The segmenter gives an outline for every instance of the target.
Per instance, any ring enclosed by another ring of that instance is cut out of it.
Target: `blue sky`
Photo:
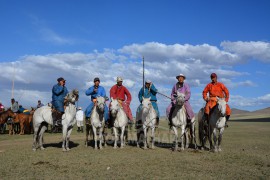
[[[81,0],[77,1],[65,0],[53,0],[41,1],[27,0],[23,1],[15,0],[0,0],[0,20],[1,24],[0,33],[0,99],[6,106],[10,106],[12,80],[15,79],[14,97],[24,106],[35,106],[39,98],[45,103],[49,102],[51,97],[51,87],[55,84],[58,77],[63,76],[67,79],[67,85],[68,89],[79,88],[81,95],[79,105],[85,109],[90,99],[84,95],[84,91],[91,85],[94,77],[99,76],[108,94],[110,88],[115,82],[116,76],[123,76],[125,85],[129,88],[133,96],[132,107],[133,113],[139,104],[137,94],[142,83],[141,57],[145,55],[146,67],[146,77],[151,80],[162,93],[169,95],[177,74],[183,73],[187,76],[186,83],[190,84],[192,92],[191,104],[196,113],[203,104],[201,93],[206,84],[210,81],[209,76],[211,72],[216,72],[219,80],[229,87],[231,95],[229,103],[231,107],[253,111],[270,106],[269,78],[270,60],[270,28],[269,24],[270,14],[270,1],[264,0],[249,0],[243,1],[222,0],[133,0]],[[159,95],[159,107],[162,115],[170,101]]]

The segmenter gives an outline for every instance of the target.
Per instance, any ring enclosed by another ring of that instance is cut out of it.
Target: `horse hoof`
[[[145,147],[142,149],[146,150],[149,148]]]
[[[184,148],[180,148],[180,151],[184,151]]]
[[[117,149],[117,147],[115,146],[112,148]]]
[[[222,152],[222,149],[220,148],[219,147],[218,152]]]
[[[70,148],[67,148],[66,151],[70,151]]]
[[[36,148],[31,149],[35,152],[36,150]]]
[[[45,148],[44,147],[40,147],[41,150],[45,150]]]
[[[68,151],[64,148],[61,150],[64,152]]]

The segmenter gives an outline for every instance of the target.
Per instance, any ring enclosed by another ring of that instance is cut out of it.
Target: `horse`
[[[11,123],[7,123],[9,119],[9,118],[13,118],[15,117],[15,113],[10,109],[9,109],[5,111],[0,113],[0,125],[4,127],[5,127],[4,124],[6,123],[8,124],[9,134],[9,135],[16,134],[14,133],[13,124]],[[5,129],[3,127],[2,131],[4,134]]]
[[[221,147],[221,143],[223,134],[225,128],[226,116],[226,104],[225,98],[220,98],[216,97],[216,105],[210,110],[209,119],[209,124],[208,137],[210,148],[210,150],[213,150],[213,152],[218,152],[222,151]],[[199,121],[203,121],[203,117],[202,115],[198,118],[202,119]],[[213,135],[214,144],[213,146],[212,139],[212,133]],[[217,131],[219,131],[219,135],[217,138]],[[203,143],[202,150],[204,146],[204,141]],[[199,130],[202,131],[203,131],[203,129]],[[217,143],[218,140],[218,145]]]
[[[76,108],[75,103],[78,99],[78,89],[77,91],[76,89],[71,92],[65,97],[65,108],[64,113],[62,116],[62,131],[63,135],[62,142],[62,150],[64,151],[68,151],[70,150],[69,145],[70,136],[74,125],[76,122],[75,115],[76,117]],[[41,150],[44,150],[43,143],[43,135],[45,131],[47,128],[48,124],[52,125],[53,124],[52,113],[52,108],[49,106],[42,106],[35,111],[33,115],[33,124],[34,130],[33,143],[32,147],[33,151],[37,151],[36,150],[39,146]]]
[[[20,113],[16,115],[13,122],[15,123],[19,123],[20,125],[20,135],[23,135],[25,132],[25,128],[26,130],[30,135],[31,132],[30,123],[32,120],[33,114],[28,114]]]
[[[185,94],[178,92],[177,91],[176,102],[175,107],[172,113],[172,126],[175,136],[175,146],[174,150],[177,151],[178,149],[178,128],[181,127],[181,137],[180,135],[181,141],[181,150],[183,151],[184,149],[189,147],[189,137],[186,132],[186,131],[189,126],[190,125],[190,131],[193,143],[195,144],[195,149],[197,149],[196,139],[195,134],[195,117],[192,118],[190,123],[189,125],[187,121],[187,119],[186,110],[184,106],[185,100]],[[184,135],[186,140],[184,147]]]
[[[141,119],[143,127],[144,137],[144,149],[147,149],[147,135],[148,129],[151,129],[151,143],[152,141],[151,148],[153,149],[155,148],[154,144],[155,140],[155,126],[157,119],[157,114],[151,103],[150,98],[145,98],[143,97],[142,105],[142,109],[141,113],[138,113],[136,119],[139,120]],[[137,147],[141,147],[139,145],[140,133],[141,129],[138,129],[139,132],[137,132]]]
[[[92,112],[90,116],[91,124],[92,127],[95,144],[95,149],[98,149],[97,144],[97,130],[99,130],[99,148],[102,149],[102,141],[104,141],[105,143],[104,145],[106,146],[106,143],[104,137],[103,136],[103,131],[105,123],[104,113],[105,105],[105,98],[100,96],[98,97],[97,98],[96,105],[93,107]],[[87,140],[86,143],[88,142]]]
[[[124,146],[124,137],[125,129],[128,123],[128,119],[126,114],[123,109],[123,108],[119,103],[117,99],[113,99],[112,97],[110,107],[110,112],[112,119],[113,129],[115,137],[114,148],[115,150],[117,147],[118,132],[117,129],[121,129],[121,137],[120,135],[121,144],[120,148],[123,148]]]

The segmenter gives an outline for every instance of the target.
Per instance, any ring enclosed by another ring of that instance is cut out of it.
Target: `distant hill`
[[[270,107],[267,108],[254,111],[250,111],[242,110],[234,108],[231,109],[232,111],[231,115],[232,119],[236,119],[251,118],[251,117],[254,118],[254,117],[259,118],[266,117],[270,117]]]
[[[263,109],[254,111],[251,113],[256,114],[266,114],[270,115],[270,107]]]
[[[232,113],[230,114],[245,114],[250,113],[250,111],[242,110],[234,108],[232,108],[231,111]]]

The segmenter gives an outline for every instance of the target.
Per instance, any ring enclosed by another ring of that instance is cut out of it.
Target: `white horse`
[[[62,126],[63,138],[62,147],[63,151],[69,151],[69,144],[70,136],[73,127],[76,122],[75,115],[76,117],[76,108],[75,103],[78,99],[78,92],[77,90],[73,90],[72,92],[67,95],[65,99],[66,105],[64,113],[62,116]],[[33,117],[33,125],[34,129],[33,144],[32,148],[35,152],[38,147],[40,147],[42,151],[46,148],[43,147],[43,135],[45,131],[47,128],[48,124],[53,125],[52,112],[52,108],[49,106],[44,106],[39,108],[34,112]]]
[[[144,133],[144,149],[147,149],[147,135],[148,129],[151,129],[151,143],[152,141],[151,148],[153,149],[155,148],[154,144],[155,140],[155,126],[157,119],[157,114],[151,103],[150,98],[144,98],[143,96],[142,107],[142,111],[136,115],[140,117],[136,117],[137,120],[142,120],[143,129]],[[137,137],[137,147],[139,147],[139,137]]]
[[[97,149],[97,130],[99,130],[99,148],[102,149],[102,143],[104,140],[103,135],[103,131],[105,123],[104,113],[105,105],[105,98],[100,96],[98,97],[97,98],[96,105],[93,107],[92,112],[90,117],[91,123],[92,128],[95,142],[95,149]],[[106,146],[106,141],[105,144]]]
[[[198,115],[199,122],[200,133],[198,134],[204,133],[200,136],[208,136],[210,146],[210,150],[212,150],[215,152],[221,151],[221,146],[222,136],[225,128],[226,116],[226,103],[225,98],[218,98],[217,96],[217,103],[211,110],[209,116],[209,130],[207,129],[205,130],[203,125],[200,125],[201,124],[203,124],[203,109],[201,109]],[[202,145],[202,150],[204,147],[205,141],[206,141],[205,137],[200,137]],[[212,133],[213,135],[214,145],[213,147],[212,140]],[[219,131],[219,135],[217,138],[217,131]],[[207,133],[203,132],[205,131],[209,131]],[[218,143],[217,145],[217,141],[218,139]]]
[[[184,106],[185,100],[185,94],[178,92],[177,93],[176,102],[175,107],[172,113],[172,126],[175,136],[175,149],[173,150],[177,151],[178,149],[178,128],[181,127],[181,137],[180,135],[181,141],[181,150],[184,150],[184,135],[186,140],[185,144],[185,148],[188,148],[189,146],[189,137],[186,132],[186,130],[188,127],[187,119],[186,110]],[[191,120],[190,125],[190,131],[193,143],[195,144],[195,149],[197,149],[196,139],[195,134],[195,118],[194,116]]]
[[[118,131],[117,131],[119,127],[121,130],[121,137],[120,135],[121,144],[120,148],[123,148],[124,146],[124,139],[125,127],[127,126],[128,120],[127,116],[123,109],[123,108],[119,103],[117,99],[113,99],[112,97],[110,107],[110,113],[112,117],[114,122],[113,123],[113,128],[115,137],[114,148],[116,149],[117,147]]]

